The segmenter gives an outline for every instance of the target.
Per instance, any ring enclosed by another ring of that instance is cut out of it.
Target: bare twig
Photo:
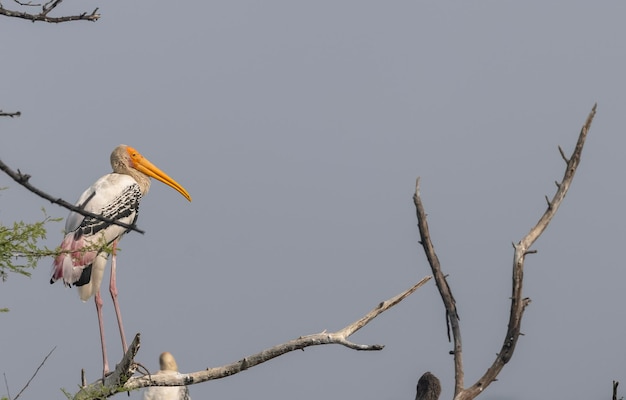
[[[33,4],[32,1],[22,2],[18,0],[12,0],[16,3],[21,6],[25,6],[38,7],[43,5],[41,3],[37,3]]]
[[[597,105],[594,105],[579,135],[577,143],[572,155],[568,158],[559,146],[559,151],[566,164],[566,170],[561,182],[556,183],[557,191],[551,200],[546,198],[548,204],[545,212],[536,224],[524,238],[514,246],[513,278],[510,315],[507,332],[501,349],[493,363],[485,373],[477,382],[467,389],[463,389],[463,365],[461,359],[461,351],[460,331],[453,297],[443,275],[430,238],[426,221],[426,216],[419,194],[419,177],[417,181],[414,199],[416,207],[421,238],[421,242],[424,248],[445,306],[448,319],[451,325],[455,346],[455,400],[464,400],[473,399],[494,381],[506,363],[511,359],[520,334],[521,323],[523,312],[531,300],[522,296],[523,272],[525,256],[536,251],[529,249],[532,245],[545,230],[556,213],[570,186],[580,161],[585,140],[596,112]]]
[[[446,278],[441,270],[441,266],[432,244],[425,212],[419,191],[419,176],[416,181],[415,193],[413,198],[416,210],[420,235],[420,242],[423,247],[432,270],[435,281],[445,307],[448,327],[448,337],[450,341],[450,329],[451,327],[454,344],[454,349],[453,351],[455,367],[455,396],[463,389],[464,379],[462,352],[462,344],[458,313],[456,307],[456,303],[448,284]]]
[[[33,4],[30,2],[21,2],[14,0],[18,4],[22,6],[41,6],[43,10],[39,13],[30,13],[19,11],[10,10],[5,8],[0,4],[0,15],[16,18],[29,20],[33,22],[39,22],[58,23],[74,21],[90,21],[95,22],[100,18],[100,14],[97,13],[98,7],[90,13],[85,12],[75,15],[56,17],[51,17],[47,15],[60,4],[64,0],[51,0],[43,4]]]
[[[618,381],[613,381],[613,394],[612,398],[613,400],[617,400],[617,390],[619,383]]]
[[[3,116],[7,116],[13,118],[13,117],[17,117],[21,116],[21,112],[20,111],[14,112],[3,112],[1,109],[0,112],[0,117]],[[1,10],[1,6],[0,8]]]
[[[28,182],[31,177],[30,175],[21,173],[20,170],[14,171],[0,160],[0,170],[4,171],[9,176],[18,183],[32,192],[54,204],[56,204],[78,213],[82,215],[97,219],[112,224],[114,224],[139,233],[144,234],[145,232],[134,225],[130,225],[117,220],[110,219],[101,215],[92,213],[74,205],[60,198],[55,198],[32,185]]]
[[[30,383],[35,377],[44,364],[56,348],[56,346],[52,348],[52,349],[44,358],[31,377],[27,382],[25,385],[15,397],[13,400],[17,400],[29,385]]]
[[[3,373],[5,385],[7,392],[7,396],[9,400],[11,400],[10,390],[9,389],[8,382],[6,377],[6,373]]]
[[[317,334],[303,336],[285,343],[264,350],[227,365],[187,374],[171,375],[146,375],[138,377],[131,377],[135,370],[137,364],[132,361],[139,347],[139,335],[136,336],[131,347],[120,364],[112,374],[106,377],[104,383],[101,379],[84,387],[74,396],[74,400],[82,400],[106,398],[120,392],[133,390],[150,386],[177,386],[190,385],[231,376],[294,350],[300,350],[310,346],[330,344],[339,344],[355,350],[373,351],[382,350],[385,346],[377,344],[369,345],[357,344],[349,341],[348,337],[370,322],[377,316],[397,304],[426,283],[432,277],[426,276],[412,287],[392,298],[381,303],[362,318],[336,332],[329,333],[325,331]]]

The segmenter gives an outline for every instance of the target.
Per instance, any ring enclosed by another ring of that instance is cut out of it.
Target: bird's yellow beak
[[[183,187],[153,164],[132,147],[128,146],[126,149],[132,161],[134,168],[144,174],[154,178],[173,188],[183,195],[187,200],[191,202],[191,198],[188,192]]]

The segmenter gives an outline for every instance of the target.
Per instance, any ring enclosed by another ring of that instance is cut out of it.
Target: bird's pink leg
[[[126,353],[127,349],[127,345],[123,327],[122,319],[119,304],[117,298],[118,293],[116,285],[116,256],[117,240],[113,244],[113,248],[111,266],[110,291],[112,298],[117,319],[124,353]]]
[[[108,362],[105,343],[103,322],[102,307],[103,304],[100,293],[100,290],[97,290],[95,297],[95,301],[97,312],[101,341],[103,360],[103,379],[109,371]]]

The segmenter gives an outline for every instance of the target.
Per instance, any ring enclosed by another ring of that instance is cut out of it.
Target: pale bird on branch
[[[61,253],[54,259],[51,283],[61,278],[66,286],[77,285],[81,300],[85,301],[94,295],[99,325],[103,358],[103,376],[109,372],[104,335],[100,287],[109,254],[112,253],[110,285],[109,286],[116,314],[124,353],[127,348],[119,305],[117,299],[116,274],[116,250],[118,242],[127,229],[123,227],[75,212],[70,212],[66,222],[65,230],[66,234],[61,245]],[[113,172],[100,178],[80,196],[76,205],[86,211],[133,226],[137,220],[139,203],[142,197],[148,192],[152,177],[172,187],[191,202],[191,197],[183,187],[150,162],[131,146],[121,145],[114,149],[110,158]]]
[[[143,396],[143,400],[190,400],[189,392],[187,386],[173,386],[169,387],[163,386],[152,386],[145,389]],[[159,356],[160,370],[155,375],[179,375],[178,368],[175,360],[171,353],[165,352]]]

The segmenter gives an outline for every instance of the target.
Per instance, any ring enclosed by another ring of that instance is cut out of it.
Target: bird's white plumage
[[[169,387],[163,386],[154,386],[146,388],[143,395],[143,400],[190,400],[189,391],[186,386],[173,386]],[[155,375],[171,375],[178,376],[182,375],[178,371],[177,364],[172,354],[168,352],[164,352],[159,356],[160,370]]]
[[[173,386],[169,387],[161,386],[153,386],[145,389],[143,396],[143,400],[190,400],[189,391],[186,386]],[[176,371],[168,371],[160,370],[154,375],[182,375]]]
[[[52,281],[62,278],[66,285],[78,284],[80,297],[84,301],[93,295],[99,288],[107,261],[108,254],[102,251],[103,246],[109,245],[120,238],[127,230],[123,227],[93,218],[84,216],[76,212],[71,212],[66,221],[66,235],[61,245],[62,254],[55,259]],[[130,175],[112,173],[104,176],[99,179],[81,195],[76,205],[87,211],[129,224],[133,223],[137,217],[139,201],[142,195],[139,185]],[[91,275],[87,282],[80,282],[84,269],[91,265]]]
[[[85,210],[94,213],[100,213],[112,207],[119,210],[120,204],[117,203],[121,195],[126,191],[131,190],[141,195],[138,184],[131,176],[117,173],[110,173],[100,178],[80,196],[76,203],[77,206],[81,207]],[[86,217],[81,214],[71,211],[66,221],[65,229],[67,233],[75,231],[79,227]],[[106,232],[109,240],[114,235],[118,235],[124,233],[124,228],[117,225],[110,225],[110,230]],[[121,222],[131,223],[134,218],[134,214],[133,217],[125,217],[120,219]]]

